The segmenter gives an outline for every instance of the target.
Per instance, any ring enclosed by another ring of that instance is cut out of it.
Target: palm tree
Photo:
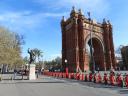
[[[33,51],[35,54],[37,60],[38,58],[38,64],[40,62],[40,58],[43,57],[43,52],[40,50],[36,48],[34,48]]]

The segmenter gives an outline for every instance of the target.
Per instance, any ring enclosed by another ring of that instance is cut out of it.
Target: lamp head
[[[67,63],[67,59],[66,58],[64,62]]]

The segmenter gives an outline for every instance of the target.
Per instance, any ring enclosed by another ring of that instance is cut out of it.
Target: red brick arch
[[[100,68],[100,69],[105,70],[107,69],[108,70],[113,67],[115,67],[115,61],[114,48],[112,32],[112,25],[104,20],[103,21],[102,23],[92,22],[90,23],[89,19],[86,18],[81,12],[81,11],[78,12],[73,9],[71,12],[70,17],[66,20],[63,18],[61,22],[62,36],[62,61],[63,69],[66,69],[66,65],[68,66],[69,72],[71,72],[78,71],[76,72],[82,71],[86,71],[90,70],[89,65],[89,56],[86,49],[86,43],[87,45],[90,39],[90,32],[92,32],[92,38],[95,49],[94,58],[97,65],[99,64]],[[67,64],[63,61],[67,60]]]

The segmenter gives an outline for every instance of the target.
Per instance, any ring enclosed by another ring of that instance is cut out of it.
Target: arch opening
[[[87,43],[87,47],[89,59],[89,69],[92,71],[94,68],[93,68],[95,65],[95,70],[97,71],[100,70],[104,70],[104,66],[105,68],[104,63],[104,55],[103,48],[102,44],[100,40],[96,38],[92,38],[92,57],[91,56],[91,39],[89,39]],[[92,59],[90,58],[94,58]],[[94,61],[91,61],[92,60]],[[92,62],[94,63],[91,63]]]

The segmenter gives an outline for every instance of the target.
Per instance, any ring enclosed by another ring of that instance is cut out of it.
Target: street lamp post
[[[68,68],[67,63],[67,59],[65,59],[64,63],[65,61],[66,71],[65,69],[67,75],[68,73]]]
[[[92,34],[93,28],[92,30],[91,24],[93,23],[91,19],[90,12],[88,12],[89,20],[90,26],[89,24],[90,36],[90,52],[91,58],[90,62],[92,65],[92,73],[95,73],[95,63],[93,53],[94,52],[92,40]],[[92,26],[93,26],[93,25],[92,24]]]

